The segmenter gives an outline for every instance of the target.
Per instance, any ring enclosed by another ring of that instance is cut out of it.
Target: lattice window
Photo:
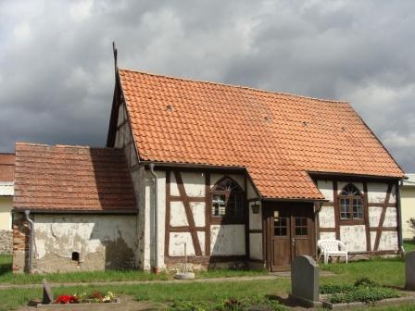
[[[219,217],[241,218],[243,215],[244,193],[240,186],[236,182],[229,178],[225,177],[218,182],[213,188],[211,192],[212,196],[212,216]]]
[[[363,208],[364,210],[363,197],[359,190],[352,184],[347,184],[349,185],[345,186],[339,196],[340,216],[340,220],[363,220],[364,215]]]

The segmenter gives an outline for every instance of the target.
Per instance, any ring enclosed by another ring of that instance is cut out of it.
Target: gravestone
[[[292,291],[290,297],[302,305],[306,307],[316,307],[321,306],[321,302],[319,300],[319,268],[313,258],[309,256],[303,255],[304,256],[299,256],[294,259],[291,265],[291,275]]]
[[[46,279],[44,279],[42,280],[43,286],[43,295],[42,304],[48,304],[53,303],[54,299],[53,300],[53,295],[51,287],[47,282]]]
[[[410,290],[415,290],[415,252],[411,252],[406,254],[405,259],[405,289]]]

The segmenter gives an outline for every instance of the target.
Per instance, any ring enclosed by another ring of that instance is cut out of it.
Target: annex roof
[[[43,211],[51,210],[56,211],[62,210],[69,211],[117,211],[121,212],[135,211],[135,197],[126,159],[122,149],[104,148],[94,148],[79,146],[58,145],[54,146],[24,143],[16,143],[15,184],[14,209],[27,209]]]
[[[14,170],[15,156],[14,154],[6,153],[0,153],[0,182],[13,182],[14,180]]]
[[[413,173],[409,174],[406,174],[405,177],[406,177],[403,181],[403,186],[414,187],[415,187],[415,174]]]
[[[245,167],[263,198],[304,199],[324,199],[310,177],[309,172],[399,178],[403,176],[403,172],[387,151],[350,105],[346,102],[323,100],[287,94],[276,93],[243,87],[168,77],[126,70],[119,70],[120,81],[134,138],[140,159],[146,161],[187,164],[200,164],[227,167],[231,166]]]

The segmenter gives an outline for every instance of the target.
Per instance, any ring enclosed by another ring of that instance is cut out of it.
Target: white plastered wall
[[[414,239],[415,235],[415,231],[409,227],[408,220],[411,218],[415,218],[415,186],[406,186],[404,185],[401,189],[401,195],[402,227],[403,239]]]
[[[135,267],[136,231],[136,215],[92,215],[70,214],[65,215],[53,214],[36,214],[33,216],[35,233],[34,246],[34,269],[39,272],[61,272],[83,270],[102,270],[116,268],[130,269]],[[73,260],[73,253],[79,254],[79,260]]]
[[[0,230],[11,231],[12,227],[12,216],[11,211],[13,207],[13,197],[11,196],[0,196]]]

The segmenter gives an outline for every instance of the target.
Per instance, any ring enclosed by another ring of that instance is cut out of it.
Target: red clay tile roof
[[[347,102],[329,101],[264,91],[242,87],[173,78],[120,69],[119,74],[133,133],[140,159],[148,161],[246,167],[261,196],[271,198],[306,199],[324,199],[307,172],[314,172],[352,174],[398,178],[403,176],[403,172],[379,141]]]
[[[0,154],[0,182],[13,182],[14,180],[14,169],[15,155],[13,154],[8,154],[2,153],[4,154]]]
[[[135,199],[133,187],[126,159],[122,149],[101,148],[95,148],[76,146],[53,146],[23,143],[16,143],[15,185],[14,208],[19,209],[48,210],[101,211],[135,211]]]

